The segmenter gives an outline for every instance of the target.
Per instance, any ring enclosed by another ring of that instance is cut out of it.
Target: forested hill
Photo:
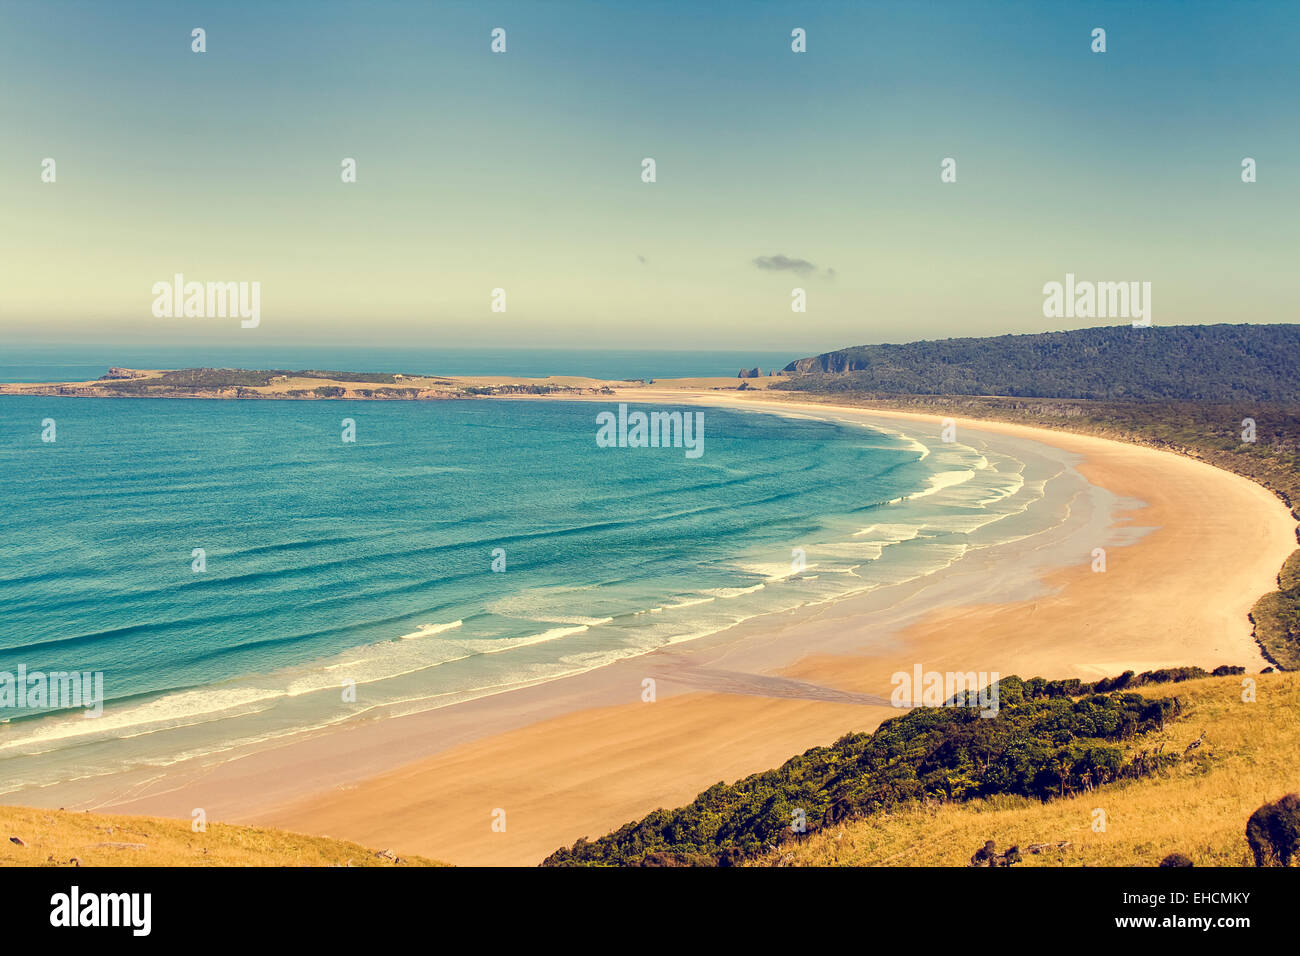
[[[995,395],[1024,397],[1153,400],[1163,399],[1300,402],[1300,324],[1222,325],[1153,327],[1114,326],[1048,333],[923,341],[900,345],[868,345],[847,348],[792,362],[784,371],[796,373],[790,383],[776,387],[810,391],[840,391],[940,395]]]

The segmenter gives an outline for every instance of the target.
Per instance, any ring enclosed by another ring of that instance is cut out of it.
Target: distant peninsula
[[[97,398],[178,398],[203,399],[417,401],[540,396],[570,398],[616,394],[616,390],[640,388],[656,383],[652,379],[608,380],[577,376],[551,376],[540,378],[509,376],[450,376],[317,370],[255,370],[220,368],[194,368],[174,370],[155,370],[114,367],[98,379],[82,382],[0,383],[0,395],[16,395]],[[742,376],[735,378],[672,379],[672,387],[720,390],[762,390],[787,380],[782,374],[751,381]]]
[[[149,370],[115,367],[94,381],[62,383],[17,383],[0,385],[0,394],[109,398],[171,398],[303,400],[339,399],[358,400],[442,400],[504,395],[575,395],[609,392],[609,384],[599,380],[574,377],[531,379],[500,377],[455,377],[312,370],[255,370],[216,368],[195,368],[175,370]]]

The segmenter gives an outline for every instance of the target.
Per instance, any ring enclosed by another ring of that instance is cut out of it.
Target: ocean
[[[596,416],[614,403],[491,400],[411,403],[70,399],[0,395],[0,672],[102,672],[105,704],[99,718],[52,706],[0,709],[0,794],[171,763],[349,721],[416,712],[556,678],[723,630],[750,618],[906,581],[945,567],[969,551],[1025,534],[1025,512],[1042,496],[1045,477],[1026,473],[1024,462],[977,447],[839,421],[707,408],[703,411],[704,453],[693,460],[679,448],[599,448]],[[344,418],[355,422],[355,442],[343,442]]]

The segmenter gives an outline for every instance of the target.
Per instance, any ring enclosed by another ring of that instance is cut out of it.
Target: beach
[[[661,649],[584,673],[409,716],[355,723],[251,750],[218,764],[178,764],[108,796],[85,797],[76,805],[120,812],[184,816],[201,806],[212,820],[270,825],[469,864],[530,865],[579,838],[599,836],[653,810],[687,803],[708,786],[776,766],[796,754],[849,732],[870,730],[899,711],[887,704],[893,674],[914,669],[1093,679],[1130,670],[1183,665],[1264,667],[1246,614],[1259,595],[1275,586],[1276,569],[1295,547],[1295,522],[1277,497],[1246,479],[1167,452],[1057,431],[957,419],[958,432],[993,444],[1011,442],[1061,457],[1087,484],[1062,501],[1062,521],[1050,539],[1032,536],[974,552],[938,574],[866,594],[754,618],[715,636]],[[936,427],[935,417],[788,401],[688,387],[618,389],[613,401],[715,406]],[[1105,550],[1105,572],[1095,570],[1094,546]],[[646,679],[654,681],[654,700],[646,700]]]

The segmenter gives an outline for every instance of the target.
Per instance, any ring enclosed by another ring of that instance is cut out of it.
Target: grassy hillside
[[[851,347],[792,362],[785,371],[803,373],[790,387],[938,395],[988,395],[1106,399],[1300,402],[1300,378],[1293,358],[1300,353],[1300,325],[1224,325],[1135,328],[1125,325],[1045,333]]]
[[[915,865],[966,866],[975,850],[991,839],[999,852],[1018,844],[1024,866],[1154,866],[1169,853],[1182,852],[1197,866],[1252,866],[1244,834],[1247,818],[1259,805],[1300,789],[1295,755],[1300,754],[1300,674],[1257,675],[1257,701],[1243,704],[1241,677],[1210,678],[1177,685],[1143,687],[1138,691],[1151,699],[1177,694],[1183,713],[1154,738],[1180,758],[1154,777],[1122,780],[1093,790],[1047,801],[1004,795],[963,804],[931,802],[826,828],[754,860],[754,865]],[[1095,808],[1107,814],[1104,833],[1091,828]],[[1183,758],[1185,747],[1203,734],[1202,745]],[[1025,851],[1033,844],[1049,844],[1050,848],[1036,855]]]
[[[389,856],[353,843],[262,828],[210,823],[204,833],[192,833],[190,821],[159,818],[96,814],[33,808],[0,806],[0,866],[432,866],[441,864],[426,858],[394,854]]]
[[[813,748],[776,769],[708,788],[688,806],[655,812],[595,841],[582,840],[549,856],[543,865],[740,865],[768,851],[782,852],[811,839],[793,831],[797,822],[810,834],[836,832],[855,818],[872,821],[917,808],[1015,799],[1027,806],[1071,794],[1092,794],[1115,784],[1184,772],[1187,762],[1203,760],[1204,745],[1186,759],[1180,747],[1170,747],[1174,725],[1185,728],[1189,720],[1183,702],[1171,691],[1139,693],[1137,689],[1208,677],[1199,668],[1179,668],[1118,677],[1096,682],[1001,679],[995,716],[985,717],[973,706],[922,707],[886,721],[873,733],[848,734],[829,746]],[[1268,713],[1238,700],[1236,718],[1246,725]],[[1242,685],[1242,668],[1221,668],[1220,686]],[[1294,747],[1277,752],[1279,764],[1296,753]],[[1290,723],[1298,706],[1290,684]]]

